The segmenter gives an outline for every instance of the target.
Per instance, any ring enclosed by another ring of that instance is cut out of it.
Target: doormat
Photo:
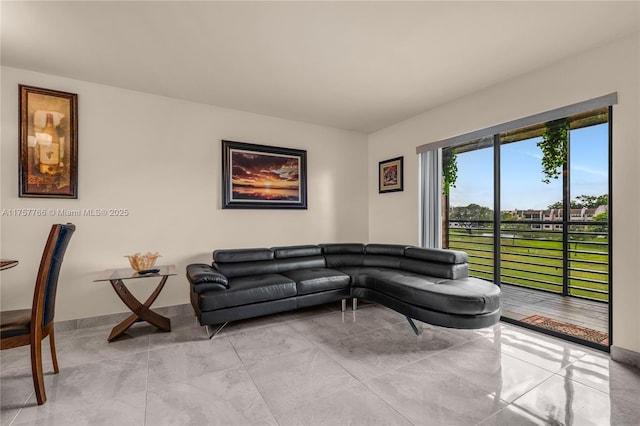
[[[607,346],[609,345],[608,333],[595,330],[556,320],[542,316],[534,315],[521,320],[522,322],[534,325],[543,328],[555,331],[564,334],[570,335],[585,340]]]

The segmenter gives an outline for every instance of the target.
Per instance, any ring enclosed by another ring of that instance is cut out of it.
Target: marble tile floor
[[[191,315],[172,316],[172,333],[163,333],[144,323],[136,324],[124,338],[109,344],[106,339],[113,324],[56,333],[60,374],[53,375],[47,343],[44,351],[47,404],[36,406],[27,347],[0,352],[0,425],[154,425],[444,425],[640,425],[640,370],[611,361],[606,354],[504,323],[476,331],[444,329],[417,322],[423,333],[416,337],[403,316],[375,304],[364,305],[356,311],[340,312],[338,303],[300,311],[233,323],[210,341]]]

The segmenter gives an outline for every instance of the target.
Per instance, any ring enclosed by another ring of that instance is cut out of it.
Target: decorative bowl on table
[[[149,252],[145,254],[137,253],[130,255],[126,256],[129,260],[131,267],[136,271],[140,271],[149,270],[153,268],[155,264],[158,257],[161,257],[158,252],[154,253]]]

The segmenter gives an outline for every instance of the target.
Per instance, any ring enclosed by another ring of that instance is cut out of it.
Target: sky
[[[547,209],[549,205],[562,200],[562,178],[552,180],[550,184],[543,183],[541,160],[543,152],[535,145],[541,138],[527,140],[501,146],[501,210]],[[580,195],[601,195],[608,193],[608,125],[607,123],[570,131],[571,200]],[[493,148],[486,148],[457,155],[458,168],[456,186],[450,190],[450,206],[465,206],[473,203],[493,208]]]
[[[241,185],[259,187],[288,188],[297,188],[299,184],[299,173],[300,165],[297,157],[279,154],[261,153],[233,149],[231,152],[232,158],[232,177],[234,185]]]

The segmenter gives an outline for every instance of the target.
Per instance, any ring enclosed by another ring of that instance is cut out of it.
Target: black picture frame
[[[379,193],[386,193],[403,191],[403,177],[404,171],[403,160],[403,156],[379,162]]]
[[[222,209],[307,209],[307,151],[303,150],[270,146],[226,140],[222,140]]]

